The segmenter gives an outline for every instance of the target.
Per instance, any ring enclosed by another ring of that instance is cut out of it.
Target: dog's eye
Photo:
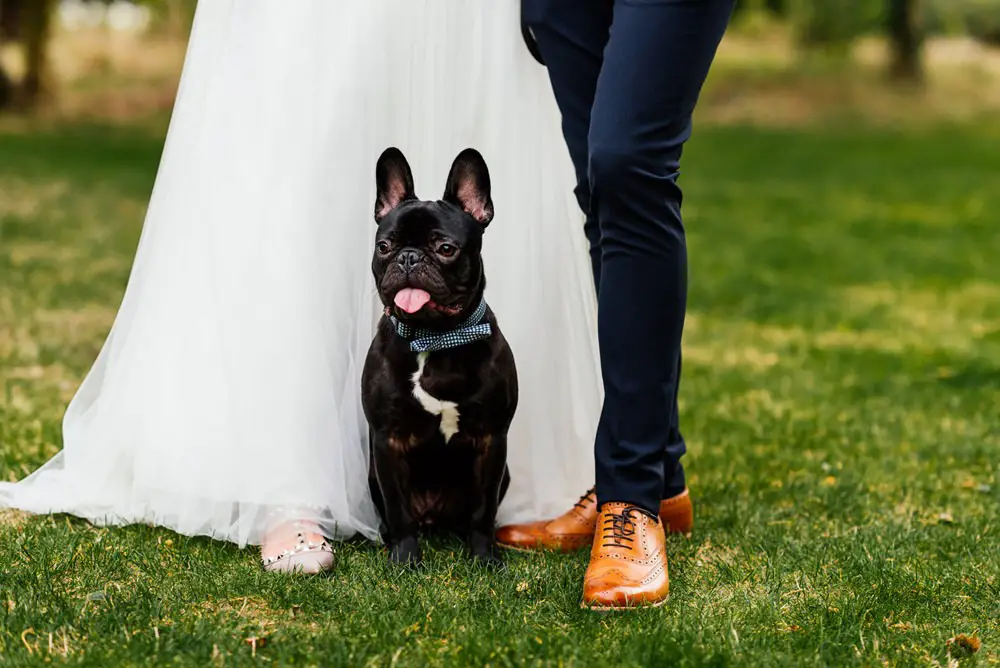
[[[437,248],[437,252],[442,256],[447,258],[455,255],[458,249],[454,245],[448,244],[443,244]]]
[[[391,246],[388,242],[383,240],[384,241],[379,241],[376,245],[376,249],[380,254],[384,255],[389,253],[391,249]]]

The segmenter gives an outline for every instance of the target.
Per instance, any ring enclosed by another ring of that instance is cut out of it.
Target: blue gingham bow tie
[[[419,353],[437,351],[458,347],[489,338],[492,333],[491,325],[487,322],[483,322],[487,309],[486,300],[481,300],[478,306],[468,319],[456,328],[452,330],[442,332],[414,327],[398,320],[395,316],[390,316],[391,321],[400,337],[409,342],[411,351]]]

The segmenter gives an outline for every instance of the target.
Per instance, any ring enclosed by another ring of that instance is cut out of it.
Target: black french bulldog
[[[362,380],[363,407],[371,433],[369,487],[382,523],[381,531],[391,563],[419,566],[422,556],[417,533],[429,530],[464,535],[473,557],[492,566],[502,566],[495,542],[496,512],[510,482],[506,461],[507,437],[519,397],[514,356],[484,298],[485,278],[481,252],[482,234],[494,216],[487,163],[473,148],[459,153],[452,166],[441,201],[417,200],[410,167],[399,149],[388,148],[378,160],[376,171],[377,197],[374,216],[378,226],[371,269],[385,310],[365,363]]]

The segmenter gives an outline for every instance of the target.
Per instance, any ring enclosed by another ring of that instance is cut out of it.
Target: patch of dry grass
[[[31,516],[30,514],[18,510],[6,509],[0,509],[0,525],[11,528],[18,529],[24,526],[24,525]]]
[[[750,124],[781,127],[818,124],[834,120],[864,119],[868,124],[925,123],[978,120],[1000,111],[1000,50],[988,48],[966,39],[933,39],[928,42],[925,56],[927,84],[918,88],[893,85],[886,76],[888,58],[886,42],[878,38],[858,41],[845,63],[813,62],[795,48],[788,33],[775,31],[762,38],[729,34],[723,42],[697,113],[702,122],[720,124]]]

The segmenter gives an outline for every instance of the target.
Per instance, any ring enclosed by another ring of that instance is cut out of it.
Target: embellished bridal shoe
[[[261,548],[262,564],[265,571],[272,572],[315,574],[332,570],[334,563],[333,548],[323,535],[319,526],[314,521],[296,520],[278,525],[269,531]]]

